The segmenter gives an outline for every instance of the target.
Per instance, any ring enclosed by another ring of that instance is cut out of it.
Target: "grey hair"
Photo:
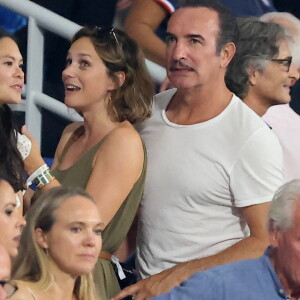
[[[292,14],[287,12],[269,12],[271,13],[267,13],[261,16],[259,19],[264,22],[270,22],[277,23],[276,20],[277,19],[283,19],[289,21],[298,29],[300,35],[300,20]]]
[[[272,12],[264,14],[260,18],[260,20],[264,22],[269,22],[276,23],[284,27],[287,31],[292,37],[294,41],[293,54],[293,62],[296,66],[298,69],[300,66],[300,20],[292,14],[287,12]]]
[[[273,198],[269,212],[267,226],[269,230],[271,225],[275,228],[285,231],[289,229],[292,225],[294,209],[297,203],[300,203],[300,179],[295,179],[281,186],[276,192]]]
[[[243,99],[247,96],[250,84],[249,79],[250,74],[254,71],[264,71],[267,65],[267,61],[278,56],[280,43],[285,40],[290,42],[291,38],[280,25],[273,23],[266,23],[261,21],[255,17],[249,17],[247,18],[238,18],[238,26],[240,34],[240,37],[237,43],[237,50],[227,69],[225,80],[228,88],[239,97]]]

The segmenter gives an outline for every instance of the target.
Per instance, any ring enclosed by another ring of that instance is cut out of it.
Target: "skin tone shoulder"
[[[30,288],[35,297],[42,300],[59,299],[75,299],[73,293],[76,278],[81,275],[90,273],[97,261],[102,244],[101,233],[103,229],[103,223],[96,206],[94,202],[82,196],[74,196],[65,200],[54,212],[55,221],[49,232],[45,232],[40,228],[35,229],[35,239],[39,247],[47,251],[50,262],[51,273],[55,279],[55,283],[50,286],[47,290],[40,290],[36,289],[35,284],[27,282],[18,282],[19,290],[11,299],[27,299],[32,296],[27,288]]]
[[[146,1],[142,0],[135,0],[133,5],[126,19],[125,24],[125,28],[127,33],[140,44],[147,58],[156,63],[162,65],[160,66],[165,66],[165,51],[166,47],[164,42],[154,33],[158,28],[162,22],[169,14],[165,8],[160,3],[153,0]]]
[[[84,122],[73,124],[66,128],[56,151],[53,168],[57,166],[58,158],[68,139],[77,127],[84,125],[84,133],[70,147],[68,153],[60,165],[60,169],[67,169],[79,160],[84,154],[101,140],[104,140],[93,161],[93,170],[86,187],[86,191],[93,196],[102,215],[105,226],[109,223],[123,202],[142,172],[144,157],[142,142],[138,134],[128,121],[120,122],[112,121],[108,113],[107,104],[111,92],[123,84],[126,79],[124,72],[117,72],[118,85],[111,79],[103,62],[97,53],[89,37],[83,37],[72,43],[67,56],[67,66],[62,75],[65,88],[65,101],[66,105],[79,111],[84,116]],[[33,140],[33,149],[24,164],[30,174],[44,163],[37,146]],[[52,180],[44,189],[59,185],[58,180]],[[23,132],[30,137],[25,129]]]

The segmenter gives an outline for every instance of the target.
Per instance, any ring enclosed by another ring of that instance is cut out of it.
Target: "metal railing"
[[[31,134],[35,137],[39,144],[41,144],[41,121],[42,123],[41,107],[72,121],[81,120],[81,117],[74,111],[71,112],[63,103],[47,95],[42,92],[43,83],[44,37],[44,29],[52,32],[60,36],[70,40],[74,33],[79,30],[81,26],[62,17],[28,0],[0,0],[0,5],[12,10],[23,16],[28,17],[28,41],[27,52],[26,99],[18,108],[25,106],[25,122]],[[154,81],[160,82],[165,78],[166,74],[165,69],[154,63],[146,60],[146,64],[151,75]]]

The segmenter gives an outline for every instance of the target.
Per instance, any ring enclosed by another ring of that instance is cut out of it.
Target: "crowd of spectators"
[[[23,64],[26,59],[26,18],[0,7],[0,12],[9,12],[0,33],[0,226],[4,229],[0,235],[0,299],[64,299],[68,300],[125,299],[233,299],[296,299],[300,297],[300,281],[298,271],[300,252],[297,245],[299,237],[300,161],[298,157],[300,118],[293,105],[300,70],[300,21],[289,13],[275,10],[294,11],[292,1],[261,0],[237,2],[228,0],[191,0],[169,1],[164,0],[64,1],[39,1],[35,2],[83,26],[72,38],[71,43],[47,31],[46,36],[43,87],[45,93],[64,102],[67,107],[75,109],[84,120],[66,125],[61,119],[61,127],[67,125],[57,143],[53,137],[52,114],[44,113],[43,145],[41,150],[24,125],[20,130],[10,106],[20,103],[25,79]],[[154,86],[145,64],[145,57],[165,67],[168,73],[161,92],[154,96]],[[112,27],[118,10],[128,11],[119,24],[124,30]],[[133,253],[136,249],[136,265],[126,265],[122,263]],[[43,157],[55,152],[53,166],[48,166]],[[50,144],[55,148],[44,150]]]

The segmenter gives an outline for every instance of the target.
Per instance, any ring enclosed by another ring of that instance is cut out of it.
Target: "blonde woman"
[[[58,187],[45,192],[34,204],[27,213],[27,226],[24,230],[21,238],[20,255],[15,259],[12,278],[16,279],[19,289],[11,299],[55,300],[95,300],[94,287],[91,272],[97,260],[102,244],[101,233],[103,226],[96,204],[88,194],[79,188],[72,188]]]

